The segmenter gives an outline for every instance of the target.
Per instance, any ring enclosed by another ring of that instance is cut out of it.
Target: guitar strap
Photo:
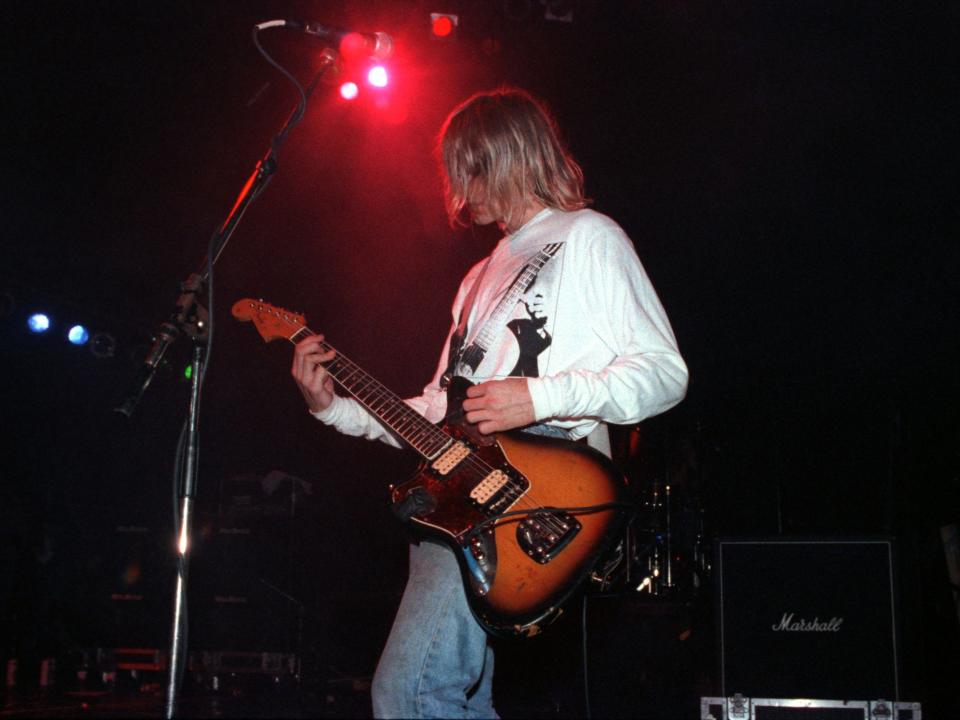
[[[475,302],[478,291],[492,258],[492,254],[487,259],[476,280],[472,286],[461,308],[458,324],[451,338],[448,356],[448,364],[440,382],[441,388],[446,389],[455,373],[456,366],[461,356],[466,335],[467,322]]]
[[[543,247],[533,259],[527,262],[501,298],[493,313],[474,336],[474,341],[465,349],[463,345],[466,335],[466,324],[476,298],[476,294],[490,261],[489,257],[464,303],[457,328],[452,338],[447,368],[441,379],[441,387],[446,388],[461,362],[475,371],[488,348],[480,342],[480,337],[492,337],[498,317],[502,320],[510,302],[518,299],[533,283],[545,264],[559,251],[564,243],[553,243]]]
[[[464,343],[467,331],[467,322],[475,303],[477,294],[492,258],[490,255],[486,261],[463,303],[458,320],[458,324],[451,338],[448,356],[448,364],[440,382],[441,388],[446,389],[456,372],[457,366],[464,353]],[[606,423],[600,422],[594,430],[587,436],[586,441],[588,445],[598,450],[608,457],[612,457],[612,450]],[[520,272],[505,295],[507,295],[522,281],[524,273]],[[543,260],[544,265],[553,255],[553,254]]]

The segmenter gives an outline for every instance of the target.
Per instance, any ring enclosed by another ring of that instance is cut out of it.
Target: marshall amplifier
[[[823,539],[788,539],[744,540],[722,539],[717,542],[715,571],[719,654],[719,693],[724,697],[734,696],[778,698],[900,699],[896,594],[894,590],[893,543],[890,539],[833,540]]]

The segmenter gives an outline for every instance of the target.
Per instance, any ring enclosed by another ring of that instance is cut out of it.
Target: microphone
[[[338,47],[345,45],[342,49],[345,55],[358,55],[365,53],[377,60],[384,60],[392,54],[393,48],[393,39],[385,32],[363,33],[346,29],[324,25],[320,23],[283,20],[283,26],[300,30],[323,39],[336,42]],[[263,23],[261,27],[270,25],[270,23]]]

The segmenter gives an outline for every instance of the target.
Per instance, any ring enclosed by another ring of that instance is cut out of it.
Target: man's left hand
[[[480,432],[486,434],[514,429],[534,423],[536,419],[532,399],[525,378],[506,378],[502,380],[489,381],[467,388],[467,398],[463,403],[466,420],[471,423],[476,423]]]

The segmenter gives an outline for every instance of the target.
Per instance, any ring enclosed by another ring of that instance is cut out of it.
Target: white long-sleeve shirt
[[[588,435],[600,421],[617,424],[632,424],[670,409],[686,395],[688,368],[680,355],[670,323],[628,236],[612,219],[589,209],[569,212],[546,208],[515,232],[502,238],[487,260],[477,263],[463,279],[452,308],[453,321],[433,378],[420,396],[405,401],[432,422],[439,422],[446,414],[446,395],[439,384],[448,364],[449,343],[474,284],[480,282],[469,312],[466,341],[469,345],[524,267],[549,243],[563,243],[561,249],[547,262],[511,312],[509,322],[496,329],[495,338],[475,371],[463,366],[458,373],[475,383],[517,375],[526,375],[537,421],[564,428],[574,440]],[[345,434],[382,440],[399,447],[402,443],[357,401],[338,395],[329,407],[313,416]]]

